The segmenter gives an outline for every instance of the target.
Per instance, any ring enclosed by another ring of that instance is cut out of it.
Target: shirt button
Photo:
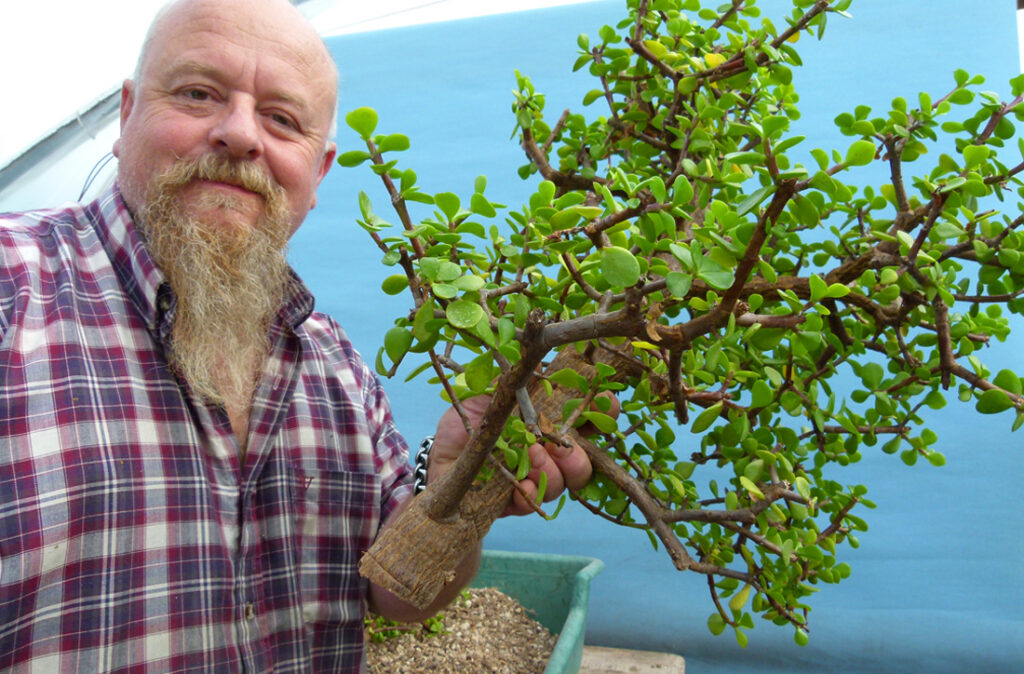
[[[253,603],[248,603],[245,607],[245,618],[248,620],[253,620],[255,617],[255,609]]]

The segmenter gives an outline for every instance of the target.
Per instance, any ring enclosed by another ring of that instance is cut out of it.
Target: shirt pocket
[[[299,555],[299,575],[303,619],[308,624],[318,624],[322,627],[351,625],[362,621],[367,583],[358,573],[359,558],[373,541],[379,519],[380,482],[377,475],[357,472],[296,470]]]
[[[39,588],[60,583],[68,548],[70,500],[60,475],[55,471],[44,475],[24,474],[0,477],[0,585],[0,605],[6,606],[8,602],[20,603],[35,593]]]

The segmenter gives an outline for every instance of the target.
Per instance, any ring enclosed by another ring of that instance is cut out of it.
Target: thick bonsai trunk
[[[485,482],[476,482],[464,495],[455,514],[447,520],[432,519],[429,514],[427,491],[413,499],[409,507],[392,525],[385,529],[360,561],[359,572],[372,582],[383,587],[401,599],[421,609],[428,607],[445,586],[455,578],[455,571],[468,553],[476,549],[494,521],[508,505],[514,487],[509,481],[497,476]]]
[[[469,552],[476,549],[494,521],[508,506],[514,487],[510,481],[497,474],[486,482],[475,481],[466,489],[452,487],[460,472],[457,465],[426,489],[394,523],[384,530],[362,559],[359,568],[361,575],[418,608],[426,608],[455,576],[455,570]],[[515,408],[514,392],[500,384],[481,426],[472,436],[463,457],[470,463],[473,446],[481,435],[490,437],[484,451],[490,453],[505,421]],[[548,396],[543,386],[535,382],[530,387],[530,396],[542,429],[558,428],[563,405],[571,399],[580,397],[580,392],[554,386],[552,395]],[[595,367],[572,348],[565,348],[558,354],[546,371],[551,372],[570,367],[589,380],[594,380]],[[631,368],[623,366],[622,359],[614,352],[599,350],[600,360],[617,365],[621,377],[625,378]]]

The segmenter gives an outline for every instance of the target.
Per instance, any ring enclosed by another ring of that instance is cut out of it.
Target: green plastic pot
[[[560,555],[484,550],[480,568],[470,587],[494,587],[517,600],[548,630],[559,635],[544,674],[577,674],[581,663],[591,579],[604,568],[604,563],[594,558]]]

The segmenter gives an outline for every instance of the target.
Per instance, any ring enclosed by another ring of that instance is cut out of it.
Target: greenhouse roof
[[[26,105],[4,105],[0,119],[4,131],[0,136],[0,211],[34,207],[31,185],[19,190],[42,170],[51,170],[58,159],[82,176],[115,139],[120,84],[131,72],[148,25],[165,0],[136,0],[130,4],[114,0],[83,3],[72,0],[53,0],[49,2],[16,3],[5,9],[5,20],[0,23],[0,60],[6,64],[25,64],[20,67],[4,66],[0,81],[5,92],[19,92]],[[334,0],[293,0],[317,27],[324,37],[586,2],[582,0],[380,0],[372,3],[357,3]],[[87,162],[84,172],[80,162]]]

